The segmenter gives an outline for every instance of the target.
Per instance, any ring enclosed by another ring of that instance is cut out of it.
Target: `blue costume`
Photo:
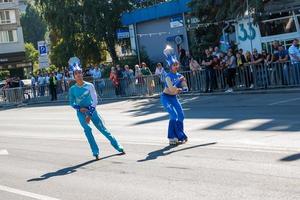
[[[169,114],[170,120],[169,119],[168,136],[169,141],[170,139],[170,144],[176,144],[178,140],[179,142],[186,141],[187,141],[187,137],[185,133],[184,132],[184,123],[183,125],[184,117],[184,113],[181,104],[178,99],[176,95],[172,95],[164,93],[162,93],[161,96],[161,102],[165,109]],[[181,74],[172,72],[169,72],[166,76],[165,84],[165,88],[175,87],[180,89],[181,85],[181,80],[179,79],[183,76]],[[176,55],[171,55],[164,52],[167,58],[168,65],[171,67],[174,63],[178,62],[175,56]],[[171,141],[174,142],[175,140],[175,143],[171,143]]]
[[[97,145],[93,136],[91,127],[86,121],[87,116],[91,118],[91,120],[96,127],[110,142],[115,149],[120,152],[125,153],[123,148],[105,127],[100,116],[97,112],[96,108],[97,104],[97,95],[93,84],[84,81],[84,84],[80,86],[75,83],[69,90],[69,100],[70,104],[77,112],[77,116],[81,125],[83,128],[86,136],[91,148],[93,154],[97,159],[99,154],[99,149]],[[72,68],[73,73],[78,70],[82,71],[77,63]],[[86,108],[88,111],[85,113],[80,112],[80,108]]]

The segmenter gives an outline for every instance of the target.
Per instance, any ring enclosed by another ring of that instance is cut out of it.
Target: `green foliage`
[[[8,77],[10,76],[10,72],[7,70],[2,70],[4,71],[0,71],[0,80],[4,80]]]
[[[55,65],[62,66],[66,66],[69,58],[75,55],[81,58],[83,65],[90,63],[100,63],[106,56],[105,49],[109,52],[114,62],[118,61],[115,49],[115,47],[118,42],[116,36],[116,30],[121,27],[120,18],[121,13],[130,9],[131,5],[130,0],[118,1],[110,1],[88,0],[84,1],[80,0],[36,0],[36,3],[41,10],[44,17],[48,24],[50,29],[51,51],[51,60]]]
[[[32,43],[37,49],[37,42],[40,41],[44,40],[45,34],[47,30],[47,26],[45,21],[41,17],[39,12],[36,7],[30,4],[27,4],[27,6],[25,14],[22,14],[20,19],[23,31],[24,38],[25,42]]]
[[[37,51],[32,43],[25,43],[25,54],[26,60],[27,62],[31,62],[33,64],[38,62],[39,55],[38,51]]]
[[[54,65],[50,65],[47,69],[46,67],[46,71],[49,73],[54,72],[58,72],[59,70],[59,68]]]

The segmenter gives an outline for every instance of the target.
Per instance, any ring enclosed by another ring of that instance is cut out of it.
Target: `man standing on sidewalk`
[[[292,74],[293,78],[293,84],[299,84],[300,82],[300,56],[299,41],[298,39],[294,39],[292,45],[288,50],[291,61],[293,72]]]
[[[77,57],[73,62],[70,58],[70,64],[73,72],[76,83],[70,88],[69,93],[69,98],[70,104],[77,112],[77,116],[81,125],[83,128],[86,136],[91,148],[94,157],[99,161],[99,149],[92,134],[92,130],[89,124],[91,120],[98,130],[109,140],[111,144],[116,150],[122,154],[126,154],[123,148],[118,142],[112,134],[108,131],[104,125],[100,116],[97,112],[96,108],[97,104],[97,96],[94,85],[90,83],[83,81],[83,77],[82,70],[80,67],[80,62]]]
[[[49,88],[51,96],[51,101],[57,100],[57,78],[54,74],[53,71],[50,75],[49,82]]]

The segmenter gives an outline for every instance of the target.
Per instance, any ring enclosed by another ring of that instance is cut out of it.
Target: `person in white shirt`
[[[35,97],[36,99],[36,80],[34,76],[35,75],[31,75],[31,87],[34,99]]]
[[[165,82],[166,74],[167,74],[161,63],[157,63],[156,69],[155,71],[155,75],[159,77],[160,79],[160,84],[163,90],[165,86]]]
[[[294,38],[293,43],[291,47],[290,46],[288,50],[292,65],[292,70],[293,70],[292,74],[293,80],[292,79],[293,84],[299,84],[300,82],[300,57],[299,40]]]
[[[44,96],[45,94],[45,89],[46,79],[44,75],[42,74],[40,74],[38,78],[39,93],[39,96]]]
[[[292,64],[296,64],[300,63],[300,56],[299,41],[298,39],[294,39],[291,47],[289,47],[289,54]]]
[[[95,87],[96,87],[97,94],[100,96],[102,96],[103,92],[103,89],[105,85],[103,84],[105,84],[103,79],[101,79],[102,75],[101,71],[97,65],[92,72],[92,75]]]

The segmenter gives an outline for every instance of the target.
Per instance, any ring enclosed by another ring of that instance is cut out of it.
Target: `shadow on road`
[[[296,154],[294,154],[283,158],[279,160],[285,162],[289,162],[293,161],[300,160],[300,153]]]
[[[214,98],[200,97],[191,99],[187,98],[181,98],[185,114],[186,119],[203,119],[208,120],[219,119],[220,121],[203,128],[199,128],[199,130],[222,130],[226,131],[231,130],[236,130],[229,128],[233,125],[239,125],[239,123],[246,123],[249,121],[253,120],[253,126],[246,129],[249,131],[277,131],[298,132],[300,129],[300,123],[295,120],[296,114],[300,112],[300,107],[298,103],[292,104],[282,104],[271,106],[269,102],[274,102],[294,98],[295,96],[288,95],[288,96],[269,94],[261,94],[259,95],[219,96]],[[138,126],[151,123],[159,122],[163,120],[168,120],[168,115],[164,110],[160,103],[159,99],[153,99],[148,101],[138,102],[135,104],[134,108],[126,111],[125,113],[129,113],[132,117],[138,117],[152,114],[165,112],[164,115],[157,116],[142,120],[137,119],[134,123],[130,124],[133,126]]]
[[[61,169],[58,170],[54,172],[50,172],[45,174],[38,178],[35,178],[27,180],[27,182],[40,181],[42,181],[53,177],[60,176],[68,175],[73,173],[77,171],[77,169],[82,168],[80,167],[86,166],[93,163],[98,161],[107,159],[113,157],[119,156],[122,154],[114,154],[98,159],[100,160],[91,160],[77,165]]]
[[[179,152],[196,148],[201,147],[212,145],[218,144],[215,142],[211,143],[203,144],[193,146],[180,149],[171,151],[168,151],[175,148],[179,146],[177,146],[171,145],[167,146],[162,149],[161,149],[148,153],[147,157],[144,159],[136,161],[139,162],[143,162],[157,159],[158,157],[165,156],[175,153]]]

